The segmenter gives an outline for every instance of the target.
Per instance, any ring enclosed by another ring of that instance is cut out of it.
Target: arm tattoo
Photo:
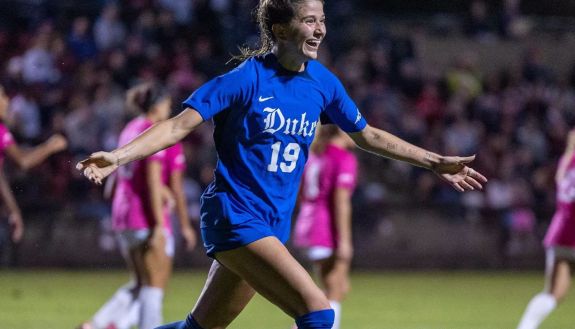
[[[121,152],[122,157],[129,157],[129,154],[132,152],[133,146],[127,146],[123,152]],[[145,157],[141,155],[139,155],[132,161],[136,161],[141,159]]]

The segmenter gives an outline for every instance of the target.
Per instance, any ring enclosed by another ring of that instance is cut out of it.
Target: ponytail
[[[159,86],[149,83],[145,83],[135,86],[128,90],[126,102],[129,109],[132,111],[139,113],[148,113],[157,102],[168,96],[165,90],[161,89]]]
[[[298,4],[308,0],[260,0],[258,5],[254,12],[259,27],[260,43],[259,48],[255,49],[252,49],[248,47],[240,47],[241,54],[232,57],[231,61],[238,60],[236,61],[242,62],[252,57],[263,55],[271,51],[274,45],[277,40],[273,33],[272,28],[273,24],[285,24],[290,22],[296,14],[296,7]]]

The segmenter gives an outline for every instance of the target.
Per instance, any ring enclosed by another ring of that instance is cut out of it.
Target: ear
[[[287,29],[285,25],[283,24],[273,24],[272,27],[272,32],[276,39],[281,40],[286,40],[287,38]]]

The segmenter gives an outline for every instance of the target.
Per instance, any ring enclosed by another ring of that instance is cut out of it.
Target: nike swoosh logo
[[[259,98],[259,102],[264,102],[273,98],[274,98],[273,96],[264,98],[261,96]]]

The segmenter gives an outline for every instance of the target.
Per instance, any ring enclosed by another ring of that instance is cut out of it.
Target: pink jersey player
[[[315,140],[304,171],[300,194],[300,210],[295,228],[294,237],[295,245],[302,248],[307,257],[313,264],[315,274],[319,273],[318,280],[322,283],[335,315],[333,328],[339,328],[341,315],[341,303],[350,288],[349,275],[349,270],[353,253],[351,220],[352,216],[351,203],[351,197],[356,184],[357,172],[357,161],[354,154],[347,149],[353,147],[353,141],[344,133],[332,124],[320,128]]]
[[[146,164],[151,161],[159,161],[164,167],[167,157],[167,150],[163,150],[147,158],[131,163],[130,165],[121,167],[118,173],[117,185],[112,206],[112,217],[114,229],[119,231],[145,229],[152,227],[154,223],[152,222],[153,214],[150,204],[148,186],[146,175]],[[119,146],[123,145],[150,127],[154,124],[149,120],[143,117],[137,117],[128,123],[122,132],[119,139]],[[164,223],[167,230],[171,231],[171,226],[169,220],[165,220]]]
[[[10,100],[3,87],[0,84],[0,205],[7,208],[8,214],[8,220],[11,230],[12,241],[19,242],[23,236],[24,228],[21,211],[14,196],[10,187],[8,177],[5,175],[3,166],[4,160],[7,156],[21,169],[26,170],[35,166],[42,162],[47,157],[54,153],[61,151],[67,147],[67,140],[62,136],[57,134],[52,136],[45,142],[33,148],[25,150],[20,148],[7,128],[3,123],[8,114]]]
[[[546,249],[545,285],[543,291],[534,296],[528,304],[521,319],[517,329],[536,329],[566,297],[572,280],[571,275],[572,269],[575,262],[575,128],[569,132],[565,150],[559,162],[555,179],[557,188],[556,197],[556,210],[543,242]]]
[[[333,220],[333,202],[332,195],[335,187],[346,188],[351,192],[355,188],[357,173],[357,160],[352,152],[330,143],[322,154],[310,154],[304,173],[302,184],[302,194],[300,211],[295,228],[294,243],[300,247],[309,247],[320,246],[333,249],[337,247],[337,234]]]
[[[558,183],[556,197],[556,210],[551,223],[544,240],[544,246],[547,248],[558,246],[563,247],[575,248],[575,155],[569,159],[565,159],[568,163],[562,178]]]
[[[120,168],[117,173],[112,208],[112,217],[113,227],[117,232],[120,249],[127,261],[134,280],[121,287],[94,315],[92,319],[79,326],[83,329],[106,328],[130,328],[134,326],[141,328],[156,328],[162,323],[162,302],[165,288],[170,276],[175,248],[175,244],[170,217],[170,208],[166,205],[173,199],[179,216],[187,221],[181,220],[180,230],[188,247],[195,245],[195,233],[188,220],[182,181],[184,165],[184,158],[181,144],[176,144],[147,157]],[[128,90],[126,97],[128,106],[139,112],[140,116],[129,122],[120,135],[119,146],[125,145],[155,124],[160,124],[168,118],[171,111],[172,100],[167,90],[150,83],[143,83]],[[114,186],[114,180],[108,180],[107,186]]]
[[[184,153],[183,144],[180,142],[160,152],[165,152],[164,157],[164,163],[162,169],[162,181],[168,186],[170,182],[170,178],[175,171],[184,171],[186,163],[185,162],[185,157]]]
[[[0,122],[0,164],[2,164],[4,160],[5,156],[5,150],[9,147],[15,143],[12,135],[3,123]]]

